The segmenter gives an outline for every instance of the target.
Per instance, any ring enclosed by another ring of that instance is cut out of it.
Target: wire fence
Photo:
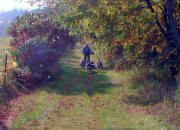
[[[7,79],[10,73],[13,69],[14,67],[12,59],[9,57],[7,53],[6,52],[4,59],[2,64],[1,62],[0,69],[0,87],[3,86],[5,86],[7,81]]]
[[[9,81],[11,81],[10,78],[11,73],[14,68],[13,66],[13,62],[11,58],[7,56],[9,55],[6,53],[4,59],[2,61],[4,62],[2,63],[1,61],[0,70],[0,104],[6,104],[8,99],[8,90],[7,86],[9,82],[10,83]],[[0,58],[2,59],[2,57]]]
[[[4,86],[6,84],[7,72],[7,65],[8,55],[7,54],[5,55],[4,66],[1,66],[0,71],[0,82],[1,86]]]

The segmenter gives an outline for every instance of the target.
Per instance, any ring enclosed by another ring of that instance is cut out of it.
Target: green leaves
[[[57,4],[56,9],[61,8],[59,3],[63,3],[67,6],[68,10],[61,15],[57,15],[56,19],[62,23],[64,27],[69,29],[71,35],[78,35],[83,43],[89,42],[96,43],[101,52],[105,54],[111,53],[114,57],[119,57],[116,52],[117,46],[115,45],[118,40],[120,41],[123,48],[124,57],[127,59],[132,59],[132,61],[138,60],[143,62],[142,65],[150,65],[153,61],[153,64],[159,66],[156,64],[158,60],[162,60],[163,58],[166,63],[167,61],[165,57],[171,57],[167,54],[169,53],[168,48],[169,46],[166,40],[163,36],[160,29],[157,25],[157,19],[162,27],[166,26],[165,25],[162,9],[165,1],[160,0],[156,0],[150,1],[154,12],[147,7],[147,2],[143,0],[80,0],[70,0],[66,1],[62,0],[55,3]],[[174,9],[177,22],[178,26],[180,17],[179,12],[180,3],[178,0]],[[156,57],[152,57],[152,48],[154,48],[157,53]],[[175,60],[173,64],[177,64],[179,66]],[[167,53],[163,53],[164,50]],[[117,60],[121,59],[115,58]]]

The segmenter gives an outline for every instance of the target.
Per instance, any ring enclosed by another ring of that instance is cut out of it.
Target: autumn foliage
[[[21,68],[22,72],[25,73],[22,77],[18,77],[28,80],[27,77],[31,78],[34,76],[44,79],[51,79],[54,75],[55,77],[55,72],[57,72],[56,64],[59,58],[63,53],[66,47],[71,45],[74,41],[73,37],[69,37],[69,31],[65,29],[60,29],[61,27],[60,23],[56,22],[53,21],[51,17],[46,14],[41,13],[27,13],[22,16],[17,18],[13,21],[9,31],[9,33],[13,38],[10,43],[11,47],[10,53],[11,52],[13,58],[17,61],[19,68]],[[22,78],[25,77],[27,78]]]

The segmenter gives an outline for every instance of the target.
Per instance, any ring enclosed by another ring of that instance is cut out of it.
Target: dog
[[[84,68],[86,64],[84,60],[81,60],[80,63],[81,68]]]
[[[99,57],[96,65],[97,71],[101,70],[103,66],[102,61],[100,59]]]
[[[89,74],[92,74],[92,70],[95,69],[94,62],[90,62],[86,64],[86,69]]]

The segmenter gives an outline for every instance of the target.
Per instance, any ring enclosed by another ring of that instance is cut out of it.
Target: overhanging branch
[[[161,32],[162,33],[166,36],[167,35],[165,30],[160,23],[157,15],[155,11],[152,6],[152,2],[151,4],[150,0],[145,0],[146,4],[148,9],[150,9],[152,13],[156,15],[156,23]]]

